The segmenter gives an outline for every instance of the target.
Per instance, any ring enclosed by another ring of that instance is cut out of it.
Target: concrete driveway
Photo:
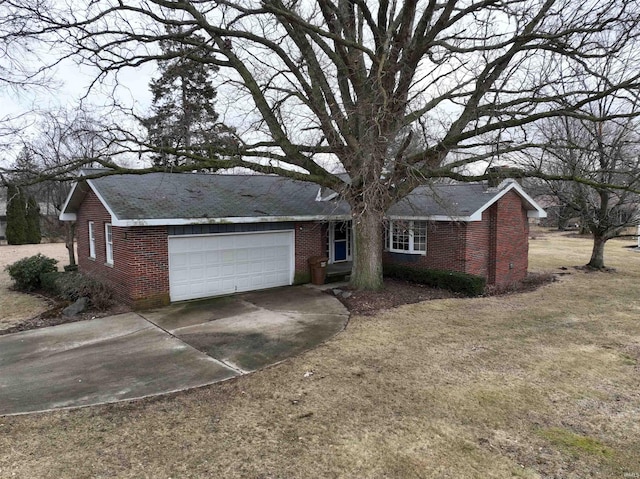
[[[165,308],[137,313],[128,313],[110,317],[0,336],[0,415],[19,414],[70,407],[86,406],[139,398],[207,385],[247,373],[282,360],[314,347],[342,330],[348,319],[348,312],[335,298],[311,287],[300,286],[275,289],[213,299],[175,304]]]

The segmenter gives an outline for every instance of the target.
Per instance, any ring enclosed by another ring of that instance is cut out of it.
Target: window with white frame
[[[89,220],[88,225],[89,248],[89,257],[93,259],[95,259],[96,258],[95,237],[94,222]]]
[[[105,226],[105,234],[106,256],[106,264],[113,264],[113,249],[112,226],[108,222]]]
[[[409,221],[395,220],[390,222],[389,229],[388,247],[390,251],[395,252],[414,254],[426,254],[426,237],[427,225],[426,221]]]

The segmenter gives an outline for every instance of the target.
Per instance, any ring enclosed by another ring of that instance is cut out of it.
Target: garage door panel
[[[220,267],[223,263],[223,256],[219,253],[217,254],[208,254],[207,256],[206,263],[208,266],[215,267]]]
[[[253,272],[250,264],[246,263],[238,263],[236,266],[236,274],[241,275],[246,275]]]
[[[293,231],[288,231],[262,233],[173,237],[169,237],[169,275],[171,301],[177,301],[287,285],[291,284],[293,265]]]
[[[188,266],[189,262],[189,258],[187,254],[181,253],[175,253],[173,257],[173,262],[175,267],[181,267]]]
[[[183,281],[188,282],[195,282],[195,280],[199,280],[199,283],[207,277],[206,272],[206,268],[199,266],[194,267],[192,266],[186,273],[183,277]]]
[[[203,263],[204,259],[204,255],[202,252],[194,251],[195,252],[187,253],[183,253],[188,259],[189,263],[192,265],[198,265]]]
[[[207,265],[206,270],[206,276],[209,278],[216,278],[221,276],[221,267],[218,265]]]
[[[225,292],[234,292],[235,290],[236,279],[234,278],[222,278],[221,283],[220,281],[221,286],[220,289]]]

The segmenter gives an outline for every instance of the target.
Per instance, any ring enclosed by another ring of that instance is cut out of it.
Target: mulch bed
[[[335,289],[328,289],[327,293],[335,295],[352,314],[372,315],[381,310],[393,308],[406,304],[411,304],[429,300],[464,297],[464,295],[446,290],[397,279],[384,278],[384,289],[377,291],[355,291],[347,287],[336,287],[342,293],[334,294]],[[488,287],[484,296],[494,296],[533,291],[544,285],[558,280],[556,274],[548,273],[529,273],[526,279],[520,282],[506,286],[498,287]]]
[[[446,290],[433,288],[423,285],[396,279],[388,278],[384,280],[384,289],[377,291],[353,291],[346,287],[336,287],[346,293],[351,293],[346,295],[340,294],[336,295],[349,311],[354,314],[367,315],[372,315],[381,310],[393,308],[402,305],[416,303],[428,300],[460,297],[460,295]],[[330,289],[326,291],[331,294],[333,290]]]

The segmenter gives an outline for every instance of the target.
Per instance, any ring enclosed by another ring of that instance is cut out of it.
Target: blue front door
[[[333,250],[334,256],[333,261],[336,262],[348,261],[350,254],[350,222],[334,223]]]

